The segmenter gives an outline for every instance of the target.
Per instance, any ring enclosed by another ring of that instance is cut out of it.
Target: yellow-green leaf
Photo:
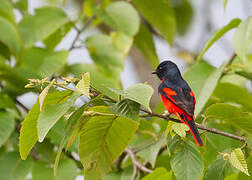
[[[244,157],[244,155],[241,149],[239,148],[235,148],[237,149],[232,150],[231,155],[229,160],[232,166],[236,168],[244,173],[249,176],[251,175],[249,174],[247,165],[246,161]]]
[[[81,75],[82,79],[80,80],[76,86],[76,87],[80,93],[88,97],[89,98],[90,98],[89,94],[90,86],[90,73],[88,72],[84,73],[86,74]]]
[[[54,78],[46,88],[44,88],[44,90],[40,93],[39,97],[40,111],[42,111],[42,109],[45,98],[47,95],[50,89],[53,85],[56,80]]]

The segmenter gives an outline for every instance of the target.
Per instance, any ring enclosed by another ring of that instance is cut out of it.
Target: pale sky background
[[[205,42],[209,36],[203,38],[201,33],[205,31],[204,19],[206,15],[210,18],[213,29],[216,30],[227,24],[231,19],[236,18],[245,19],[252,14],[252,0],[229,0],[225,11],[223,5],[222,0],[209,0],[207,1],[212,1],[211,6],[204,6],[204,4],[207,0],[191,0],[194,10],[194,18],[189,30],[185,37],[182,37],[175,39],[188,50],[195,52],[199,52]],[[232,30],[211,47],[203,57],[211,64],[217,67],[219,66],[231,56],[233,52],[232,45],[232,38],[234,31]],[[157,53],[160,60],[161,61],[165,59],[170,59],[176,62],[183,73],[186,69],[186,65],[184,61],[180,59],[178,59],[170,49],[168,43],[156,37],[154,37]],[[123,86],[125,88],[139,82],[138,76],[130,59],[128,57],[125,64],[125,68],[121,75]],[[85,48],[73,50],[70,54],[69,63],[71,64],[79,62],[85,62],[92,63],[87,50]],[[17,98],[27,107],[31,108],[36,101],[37,94],[32,93],[28,93]],[[71,30],[68,34],[66,38],[61,42],[57,48],[57,50],[68,49],[72,42],[76,34],[76,30]],[[45,0],[29,0],[29,12],[33,13],[35,8],[45,5]],[[67,0],[67,7],[65,10],[69,16],[75,19],[76,15],[75,9],[78,7],[73,6],[70,0]],[[92,29],[89,29],[88,31],[82,38],[86,37],[93,33],[98,33]],[[77,180],[83,180],[84,176],[79,176]],[[17,18],[20,19],[20,16],[17,11]]]

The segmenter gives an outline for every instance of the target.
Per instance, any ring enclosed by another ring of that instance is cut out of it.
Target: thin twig
[[[132,161],[132,163],[134,167],[135,168],[139,169],[144,172],[147,173],[149,173],[154,172],[152,170],[147,168],[143,165],[137,160],[135,155],[133,151],[129,148],[126,148],[125,151],[130,157]]]
[[[81,34],[90,24],[93,20],[94,20],[95,16],[91,16],[85,23],[82,28],[82,29],[79,30],[78,29],[77,34],[71,45],[69,49],[69,51],[73,50],[75,47],[79,47],[77,46],[75,46],[75,45],[79,38]]]

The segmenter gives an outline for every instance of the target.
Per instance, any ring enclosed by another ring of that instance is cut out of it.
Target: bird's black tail
[[[185,118],[187,117],[182,114],[180,114],[181,119],[183,119],[185,124],[187,124],[188,125],[195,141],[196,145],[201,146],[205,145],[204,144],[201,138],[196,125],[193,118],[191,119]]]

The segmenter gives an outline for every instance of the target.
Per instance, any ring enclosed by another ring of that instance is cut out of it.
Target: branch
[[[237,140],[238,140],[244,143],[245,145],[246,143],[246,139],[243,137],[239,136],[229,133],[218,130],[214,128],[209,128],[205,126],[197,124],[196,125],[198,129],[200,129],[204,130],[208,132],[220,135],[231,138]],[[173,121],[179,123],[181,123],[181,121],[177,119],[169,117],[170,116],[167,116],[159,114],[153,113],[143,109],[140,110],[147,113],[148,113],[149,116],[154,117],[158,117],[165,120],[169,121]]]
[[[79,30],[76,26],[75,29],[77,29],[77,34],[70,47],[69,50],[70,51],[76,48],[79,48],[79,46],[75,46],[75,45],[81,34],[90,24],[93,20],[94,20],[95,16],[91,16],[85,23],[82,28],[82,29]]]
[[[147,168],[143,165],[137,160],[135,155],[133,151],[129,148],[126,148],[125,151],[130,157],[132,161],[133,166],[134,170],[133,168],[133,174],[131,180],[135,180],[136,178],[137,173],[137,169],[139,169],[144,172],[147,173],[149,173],[154,172],[152,170]]]

